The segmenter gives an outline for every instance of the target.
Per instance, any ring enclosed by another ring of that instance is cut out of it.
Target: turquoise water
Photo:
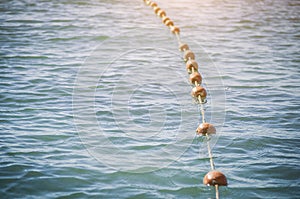
[[[192,101],[185,68],[175,39],[148,7],[138,0],[88,1],[19,1],[15,0],[0,2],[0,40],[1,44],[0,119],[1,138],[0,147],[0,198],[214,198],[214,189],[202,185],[203,176],[209,171],[209,160],[203,139],[195,136],[195,129],[200,121],[199,109]],[[220,188],[220,198],[300,198],[299,161],[300,139],[299,132],[300,88],[299,71],[300,3],[296,0],[234,0],[172,1],[158,1],[158,3],[182,30],[182,40],[189,43],[196,55],[208,94],[208,102],[205,106],[207,120],[216,125],[218,131],[211,141],[216,168],[226,174],[230,186]]]

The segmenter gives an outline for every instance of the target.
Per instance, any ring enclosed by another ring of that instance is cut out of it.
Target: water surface
[[[0,79],[0,127],[1,131],[0,176],[0,198],[214,198],[214,190],[201,184],[202,178],[210,168],[206,149],[202,139],[194,137],[194,131],[200,121],[199,112],[189,95],[190,91],[184,66],[177,48],[176,40],[142,1],[103,1],[99,0],[91,1],[19,1],[1,1],[0,32]],[[207,119],[217,125],[218,135],[213,140],[213,152],[217,168],[227,175],[229,186],[220,188],[221,198],[299,198],[299,152],[300,148],[299,123],[300,96],[299,63],[300,2],[296,0],[235,0],[231,1],[219,0],[157,1],[181,29],[183,40],[190,44],[197,56],[209,95],[207,106]],[[112,143],[114,148],[106,151],[101,146],[103,135]]]

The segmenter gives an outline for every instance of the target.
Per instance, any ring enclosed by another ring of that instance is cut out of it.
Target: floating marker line
[[[207,148],[210,161],[211,171],[206,174],[203,179],[203,184],[210,186],[214,186],[215,188],[216,199],[219,199],[219,186],[227,186],[227,180],[225,175],[219,171],[215,170],[215,167],[213,159],[212,151],[210,145],[210,135],[217,133],[215,128],[212,124],[205,122],[205,114],[204,105],[206,102],[207,91],[201,85],[202,81],[202,77],[198,71],[198,65],[195,60],[195,56],[193,52],[189,48],[189,47],[186,43],[182,43],[180,36],[180,31],[179,27],[175,26],[173,21],[167,16],[165,11],[160,8],[157,3],[150,0],[143,0],[145,4],[149,6],[154,10],[155,14],[161,18],[163,23],[168,27],[169,27],[171,32],[175,35],[179,45],[179,50],[184,53],[183,58],[185,62],[187,71],[189,75],[189,79],[192,86],[193,86],[191,94],[197,104],[198,103],[200,106],[200,110],[202,122],[196,130],[196,133],[206,137]]]

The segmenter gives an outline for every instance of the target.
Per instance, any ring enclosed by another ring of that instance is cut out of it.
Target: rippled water
[[[202,178],[210,168],[203,139],[194,137],[194,131],[200,121],[199,112],[189,95],[190,91],[184,66],[177,48],[176,40],[142,1],[78,1],[22,1],[1,1],[0,29],[1,55],[0,108],[1,146],[0,161],[0,198],[214,198],[214,190],[201,184]],[[157,1],[182,30],[182,39],[190,44],[197,56],[204,79],[204,84],[208,90],[207,119],[217,126],[218,134],[212,141],[216,167],[227,175],[229,186],[220,188],[221,198],[300,198],[299,162],[300,138],[299,134],[300,86],[299,73],[300,3],[296,0],[204,0],[172,1]]]

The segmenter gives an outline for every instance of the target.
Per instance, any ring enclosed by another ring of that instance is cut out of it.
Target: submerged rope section
[[[185,62],[187,71],[189,75],[189,81],[193,86],[191,94],[197,104],[198,103],[200,105],[200,109],[202,121],[196,130],[197,135],[205,136],[206,140],[211,169],[204,177],[203,182],[206,185],[215,187],[216,199],[219,199],[219,186],[227,186],[227,180],[225,175],[219,171],[215,170],[215,167],[213,159],[212,151],[210,145],[210,135],[217,133],[215,128],[212,124],[205,122],[205,115],[204,104],[207,102],[206,99],[207,94],[206,89],[201,86],[202,81],[202,77],[198,71],[198,64],[195,60],[195,54],[191,51],[186,43],[182,43],[180,36],[180,31],[179,27],[175,26],[173,21],[167,16],[165,11],[158,6],[158,4],[150,0],[144,0],[144,3],[149,6],[154,10],[154,13],[162,19],[163,24],[170,28],[171,32],[175,35],[179,45],[179,50],[183,52],[183,58]]]

